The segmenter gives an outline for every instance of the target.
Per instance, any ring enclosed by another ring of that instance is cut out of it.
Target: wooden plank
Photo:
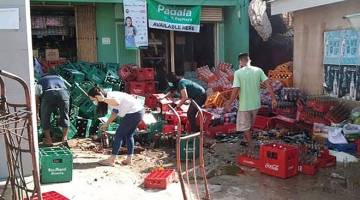
[[[97,58],[96,37],[95,6],[91,5],[79,5],[75,7],[76,30],[77,42],[77,57],[79,61],[96,62]]]

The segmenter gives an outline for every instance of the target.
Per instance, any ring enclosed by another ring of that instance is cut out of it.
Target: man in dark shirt
[[[168,77],[168,81],[172,83],[174,85],[170,88],[170,92],[164,97],[170,96],[169,95],[175,91],[178,91],[180,94],[180,101],[177,105],[177,107],[181,107],[186,101],[186,100],[191,99],[195,101],[200,107],[203,106],[207,98],[206,92],[204,88],[200,85],[199,84],[187,79],[177,76],[174,74],[169,74]],[[188,109],[187,116],[190,124],[191,130],[193,133],[198,131],[199,129],[197,126],[196,120],[197,108],[192,103]]]
[[[59,116],[60,114],[59,122],[59,126],[62,127],[63,132],[63,136],[62,141],[65,146],[68,146],[67,141],[67,136],[69,124],[70,124],[69,119],[69,102],[70,96],[64,81],[60,76],[48,74],[40,78],[36,87],[36,92],[37,102],[40,102],[40,97],[41,99],[40,109],[40,114],[41,120],[40,120],[42,128],[43,128],[45,137],[43,143],[44,145],[49,146],[53,146],[52,139],[50,133],[50,127],[51,129],[50,120],[51,114],[57,110],[59,110]]]

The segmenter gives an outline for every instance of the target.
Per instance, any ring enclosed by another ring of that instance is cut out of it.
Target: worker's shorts
[[[258,110],[253,110],[249,111],[238,111],[237,116],[236,126],[236,130],[239,132],[249,131],[253,125],[255,121]]]
[[[65,90],[56,90],[46,91],[42,94],[41,101],[41,112],[40,110],[41,118],[41,125],[44,130],[48,130],[51,128],[50,121],[51,114],[57,111],[59,111],[59,115],[60,117],[58,123],[59,126],[65,128],[69,127],[70,123],[69,118],[69,101],[70,97],[68,91],[64,89]]]

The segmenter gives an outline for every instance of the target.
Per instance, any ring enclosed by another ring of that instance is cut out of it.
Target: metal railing
[[[177,171],[179,178],[182,190],[184,200],[201,199],[210,200],[210,194],[209,192],[204,161],[204,141],[203,137],[204,123],[204,118],[202,110],[195,101],[191,100],[191,104],[195,106],[198,111],[199,122],[200,126],[200,131],[196,133],[187,134],[183,135],[181,125],[181,119],[178,113],[174,108],[170,106],[170,109],[174,112],[178,119],[178,126],[176,138],[176,161]],[[181,161],[181,147],[182,142],[186,142],[185,149],[185,171],[183,171],[183,164]],[[197,174],[197,170],[199,170],[201,174],[201,178],[203,182],[204,188],[203,195],[200,194],[199,186],[199,182]],[[192,158],[190,162],[189,155],[189,142],[192,141]],[[196,158],[197,146],[199,146],[199,159]],[[190,181],[192,175],[193,182]]]
[[[17,76],[3,70],[0,70],[0,136],[4,137],[8,171],[8,177],[3,191],[0,195],[0,199],[5,199],[4,195],[9,185],[11,186],[11,200],[22,200],[25,198],[30,199],[35,196],[38,196],[37,199],[42,200],[40,184],[39,172],[36,158],[37,158],[35,149],[32,122],[32,118],[29,89],[24,80]],[[23,87],[25,99],[25,104],[17,104],[8,102],[6,96],[5,83],[2,77],[18,82]],[[26,166],[24,166],[24,160],[30,157],[31,159],[31,167],[33,186],[30,188],[29,180],[25,178],[26,174]]]

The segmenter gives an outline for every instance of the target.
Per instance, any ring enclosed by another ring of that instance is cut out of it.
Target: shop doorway
[[[74,7],[70,6],[32,6],[31,9],[32,38],[33,43],[34,55],[36,57],[41,61],[50,60],[54,61],[59,60],[64,60],[77,61],[77,44],[76,40],[75,19],[75,11]],[[46,50],[51,49],[53,50],[51,56],[48,50],[48,55],[46,55]]]
[[[193,71],[197,68],[205,65],[214,66],[215,60],[215,52],[214,43],[215,39],[214,34],[214,24],[208,23],[210,24],[201,24],[200,33],[174,32],[175,46],[174,52],[175,60],[175,74],[183,75],[187,71]]]
[[[187,71],[193,71],[197,68],[205,65],[214,66],[215,62],[215,55],[216,51],[215,46],[215,23],[201,23],[200,33],[178,32],[169,31],[154,29],[149,29],[149,46],[140,50],[140,54],[141,66],[148,67],[154,67],[157,71],[174,72],[179,75],[183,75]]]

